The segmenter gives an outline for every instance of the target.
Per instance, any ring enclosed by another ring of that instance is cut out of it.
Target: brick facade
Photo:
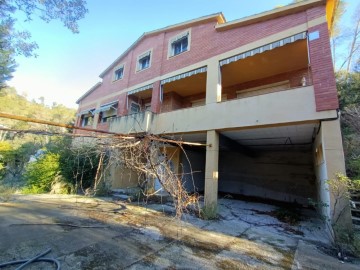
[[[304,10],[267,20],[223,30],[215,28],[218,23],[216,17],[202,21],[198,21],[194,23],[151,33],[143,37],[124,55],[115,63],[113,67],[102,75],[102,84],[93,91],[81,99],[80,106],[83,111],[82,104],[92,104],[96,105],[96,101],[114,93],[122,91],[158,77],[210,58],[294,27],[307,23],[312,20],[325,17],[326,13],[324,4]],[[308,85],[314,83],[317,111],[338,109],[338,102],[332,64],[327,23],[323,23],[314,27],[308,28],[309,32],[320,32],[320,38],[309,42],[309,53],[311,61],[311,68],[276,75],[271,77],[248,82],[223,90],[228,99],[236,98],[235,88],[239,90],[254,87],[263,84],[268,84],[282,80],[290,80],[290,87],[299,87],[302,77],[305,77]],[[160,82],[155,80],[151,102],[151,108],[154,113],[164,112],[176,108],[183,108],[191,106],[191,97],[182,100],[173,95],[165,94],[162,106],[160,100]],[[169,41],[178,34],[186,30],[190,32],[191,40],[190,50],[174,57],[168,57]],[[118,99],[118,115],[122,116],[128,113],[127,93],[122,93],[115,97],[107,98],[108,102]],[[136,71],[138,56],[151,49],[151,66],[141,71]],[[114,71],[118,65],[124,65],[124,74],[122,79],[114,81]],[[100,104],[107,103],[103,99]]]
[[[319,33],[319,39],[310,40],[309,43],[310,63],[312,68],[313,82],[314,87],[315,91],[315,95],[316,105],[317,111],[329,110],[338,108],[338,101],[335,78],[334,77],[334,72],[331,53],[327,23],[322,24],[314,27],[309,28],[309,33]]]

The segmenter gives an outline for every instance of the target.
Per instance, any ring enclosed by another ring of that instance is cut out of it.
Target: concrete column
[[[218,169],[219,147],[219,134],[214,130],[208,130],[207,133],[207,143],[208,145],[206,149],[206,154],[205,177],[205,207],[217,207],[218,187]]]
[[[162,93],[161,88],[160,81],[156,81],[158,82],[154,82],[153,86],[151,102],[151,111],[154,113],[159,113],[161,108],[161,106],[162,100],[161,102],[162,96],[161,98]]]
[[[207,69],[207,73],[206,92],[206,104],[216,103],[217,102],[221,102],[222,91],[221,86],[221,74],[219,66],[219,62],[216,60],[210,60],[212,61],[208,63]]]
[[[99,113],[95,113],[94,117],[93,122],[92,128],[95,129],[97,128],[97,126],[99,119]],[[95,110],[99,109],[101,105],[99,101],[98,103],[97,101]]]
[[[324,171],[326,178],[325,180],[336,179],[336,174],[339,173],[346,175],[345,162],[342,143],[342,139],[340,125],[340,120],[335,120],[333,121],[323,121],[321,124],[322,148],[323,150],[323,158],[325,166]],[[328,214],[330,214],[330,219],[334,222],[338,220],[337,224],[350,228],[352,223],[351,219],[351,215],[348,198],[341,198],[334,196],[334,192],[331,191],[332,187],[327,185],[326,183],[322,183],[322,186],[327,190],[323,190],[320,192],[328,192],[329,202],[325,203],[328,203],[330,207]]]

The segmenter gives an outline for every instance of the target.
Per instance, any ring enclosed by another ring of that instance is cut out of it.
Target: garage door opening
[[[220,132],[221,134],[234,142],[242,146],[247,151],[234,151],[233,148],[222,148],[220,144],[219,161],[219,193],[223,195],[227,193],[283,202],[299,204],[305,206],[309,205],[309,200],[315,201],[317,196],[316,177],[314,171],[314,162],[312,146],[318,124],[302,124],[304,125],[282,126],[256,129]]]

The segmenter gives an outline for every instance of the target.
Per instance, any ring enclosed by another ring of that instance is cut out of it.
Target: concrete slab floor
[[[202,220],[192,215],[185,215],[182,221],[176,220],[172,215],[174,210],[171,204],[150,204],[145,207],[124,202],[114,201],[110,198],[88,198],[76,196],[56,195],[16,195],[12,201],[0,204],[0,263],[18,259],[31,258],[49,248],[53,249],[46,257],[57,258],[61,263],[61,269],[273,269],[360,269],[360,264],[350,263],[342,263],[320,251],[319,246],[327,247],[328,240],[319,220],[309,217],[296,226],[290,226],[265,213],[275,210],[274,206],[257,203],[223,199],[219,200],[220,216],[219,220],[213,221]],[[50,264],[37,263],[25,269],[53,269]],[[19,225],[35,223],[39,225]],[[66,225],[78,225],[79,227]]]

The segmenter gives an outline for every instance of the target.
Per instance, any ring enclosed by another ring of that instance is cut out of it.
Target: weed
[[[275,210],[274,209],[273,213],[276,218],[281,221],[293,226],[298,224],[301,220],[301,213],[300,209],[296,208],[279,208]]]
[[[0,201],[5,202],[6,202],[10,200],[11,200],[13,193],[14,195],[15,189],[13,188],[11,188],[3,186],[0,185]]]
[[[201,209],[200,213],[200,217],[205,220],[210,220],[219,218],[218,217],[218,213],[217,215],[218,210],[217,208],[217,204],[210,204],[212,205],[205,206]]]

